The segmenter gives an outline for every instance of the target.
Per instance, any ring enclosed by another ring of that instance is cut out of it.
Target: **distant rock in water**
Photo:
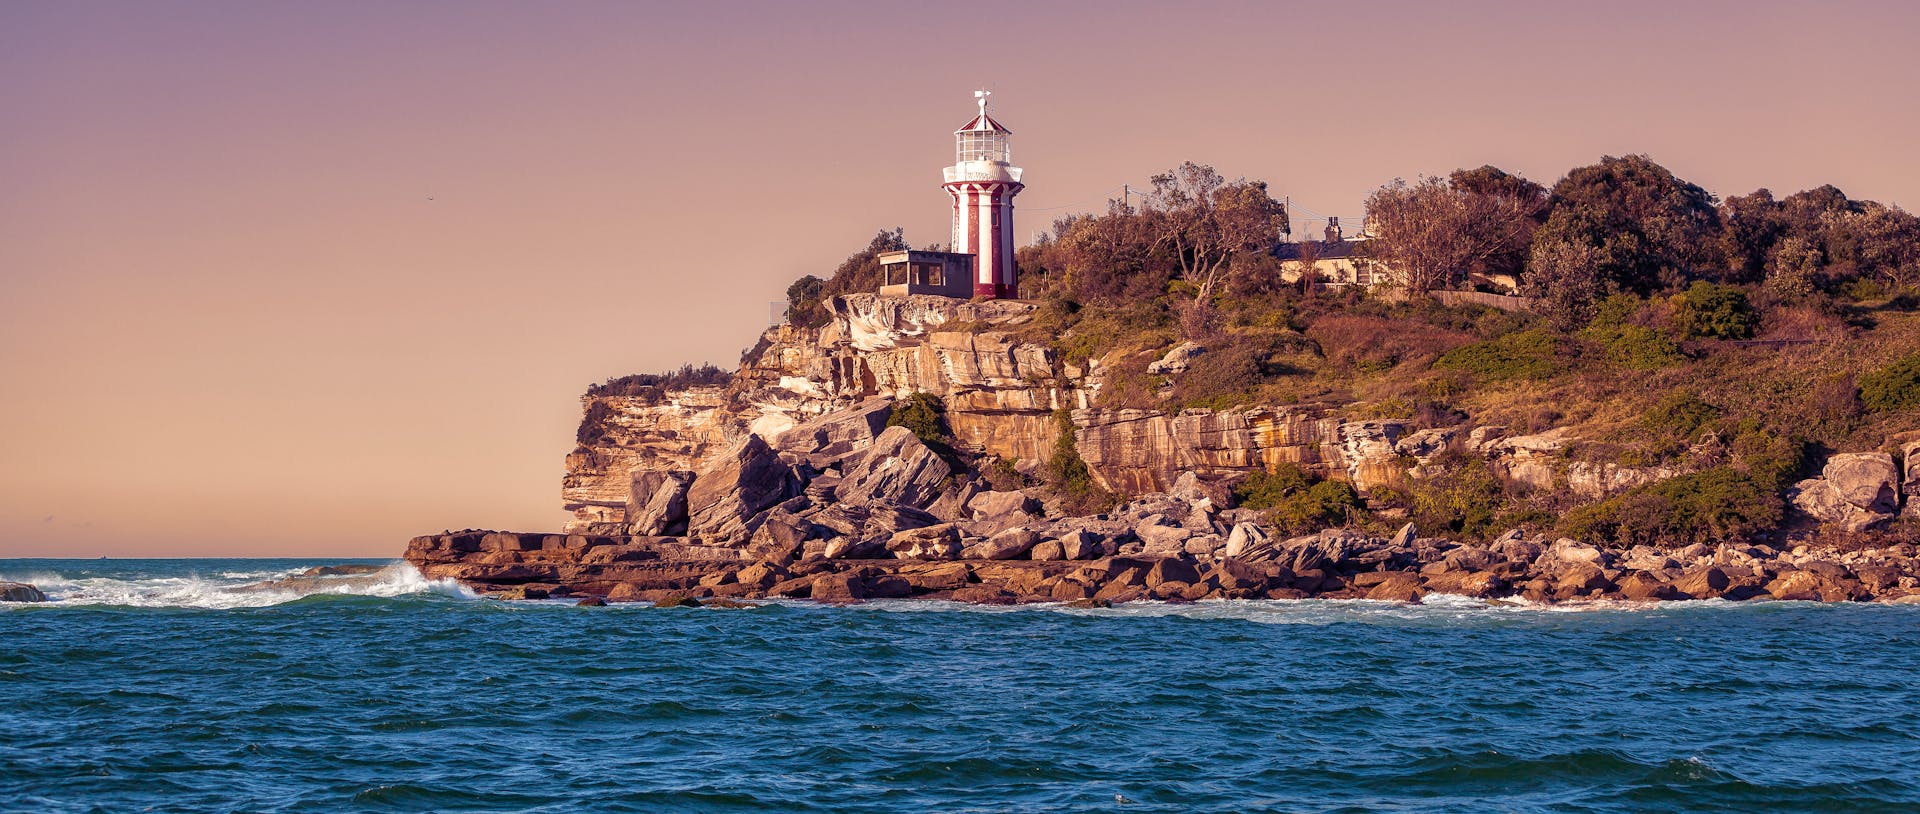
[[[35,603],[48,601],[46,595],[36,587],[30,584],[14,582],[0,582],[0,602]]]
[[[318,566],[310,568],[297,576],[304,577],[321,577],[363,575],[377,573],[383,570],[388,566],[365,564],[344,564],[329,566]]]
[[[303,594],[345,591],[372,586],[387,578],[396,565],[344,564],[310,568],[294,576],[257,582],[231,589],[242,593],[265,592],[289,592]]]

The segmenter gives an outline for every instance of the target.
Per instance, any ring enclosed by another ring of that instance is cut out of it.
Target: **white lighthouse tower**
[[[973,296],[983,298],[1009,298],[1017,296],[1014,258],[1013,199],[1024,187],[1021,181],[1022,169],[1011,164],[1008,139],[1011,132],[987,114],[989,91],[974,91],[979,109],[977,116],[956,132],[956,164],[944,169],[944,186],[954,200],[951,252],[974,255]]]

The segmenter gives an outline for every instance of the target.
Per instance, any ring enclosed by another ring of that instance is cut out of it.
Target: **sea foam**
[[[367,574],[326,577],[301,577],[302,569],[275,571],[224,571],[214,575],[159,576],[129,579],[100,576],[68,576],[55,572],[38,572],[0,577],[34,584],[47,594],[50,604],[158,608],[236,609],[270,607],[314,596],[337,595],[388,597],[434,594],[467,600],[478,596],[453,580],[430,580],[408,563],[394,563]]]

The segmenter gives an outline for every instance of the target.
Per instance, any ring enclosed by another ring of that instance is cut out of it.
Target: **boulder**
[[[689,534],[712,544],[729,545],[746,542],[753,530],[747,522],[763,511],[797,492],[790,469],[758,435],[749,435],[747,439],[726,453],[715,457],[711,464],[697,474],[686,496]]]
[[[842,482],[836,490],[836,497],[842,501],[864,503],[897,504],[920,509],[932,504],[940,495],[941,484],[952,474],[949,466],[906,427],[894,426],[883,431],[844,473]]]
[[[1731,582],[1726,572],[1717,566],[1709,565],[1688,570],[1672,583],[1675,589],[1694,599],[1709,599],[1723,596],[1728,589]]]
[[[1601,568],[1595,565],[1584,563],[1578,563],[1565,566],[1551,577],[1555,589],[1561,598],[1577,598],[1598,591],[1610,590],[1614,586]]]
[[[1206,352],[1206,348],[1198,343],[1188,341],[1175,346],[1158,360],[1149,364],[1148,372],[1154,375],[1171,376],[1183,373],[1190,367],[1193,359]]]
[[[827,541],[822,553],[825,558],[830,560],[851,559],[873,559],[882,557],[887,554],[886,541],[881,539],[862,538],[850,536],[839,536]]]
[[[644,590],[639,584],[631,582],[622,582],[613,586],[608,592],[605,598],[606,602],[633,602],[640,601],[645,597]]]
[[[1226,557],[1240,557],[1249,555],[1258,549],[1268,545],[1270,537],[1257,525],[1250,522],[1241,522],[1234,524],[1220,555]]]
[[[1914,440],[1905,445],[1903,451],[1903,459],[1905,463],[1905,475],[1902,488],[1904,507],[1903,514],[1910,517],[1920,517],[1920,440]]]
[[[975,520],[1001,516],[1017,512],[1031,512],[1035,505],[1031,497],[1019,491],[983,491],[973,496],[966,504],[967,511]]]
[[[904,571],[899,575],[911,584],[917,591],[928,592],[954,590],[966,587],[971,580],[972,570],[965,562],[950,562],[928,567],[923,570]]]
[[[637,470],[632,473],[626,515],[629,533],[650,536],[670,534],[684,530],[688,516],[687,495],[695,476],[692,471],[670,470]]]
[[[1095,559],[1103,555],[1100,538],[1090,530],[1076,529],[1061,536],[1059,541],[1062,547],[1062,558],[1069,560],[1086,560]]]
[[[1150,555],[1169,555],[1183,552],[1186,542],[1193,536],[1193,532],[1175,525],[1148,524],[1135,527],[1134,532],[1144,546],[1143,553]]]
[[[1898,510],[1900,473],[1891,456],[1886,453],[1873,452],[1869,453],[1842,453],[1831,456],[1823,468],[1822,477],[1837,489],[1841,498],[1851,505],[1876,514],[1893,514]]]
[[[1184,587],[1203,582],[1202,578],[1193,564],[1183,559],[1171,557],[1157,559],[1146,572],[1144,584],[1150,590],[1161,588],[1165,583],[1181,583]]]
[[[865,598],[873,599],[892,598],[902,598],[912,595],[915,586],[908,580],[898,575],[879,575],[864,579],[862,587]]]
[[[1064,548],[1059,541],[1050,540],[1037,543],[1029,552],[1030,559],[1037,561],[1054,561],[1064,559]]]
[[[892,410],[892,400],[875,397],[853,407],[824,414],[788,429],[774,438],[770,445],[779,452],[796,459],[838,459],[865,450],[885,429]]]
[[[1201,557],[1214,557],[1224,547],[1225,542],[1220,536],[1213,534],[1201,534],[1190,538],[1185,542],[1183,549],[1186,553]]]
[[[887,540],[886,549],[901,559],[924,560],[952,560],[959,556],[962,548],[958,528],[952,523],[944,523],[924,527],[907,529],[896,532]]]
[[[967,510],[967,505],[981,490],[976,482],[969,480],[950,486],[931,504],[925,510],[942,521],[954,521],[967,519],[971,517]]]
[[[30,603],[47,602],[47,596],[35,586],[27,583],[0,581],[0,602]]]
[[[810,596],[814,601],[832,603],[849,603],[865,598],[865,582],[858,574],[850,572],[839,572],[816,575],[812,580]]]
[[[1625,599],[1637,601],[1684,599],[1686,595],[1672,584],[1644,571],[1635,571],[1618,580],[1618,590]]]
[[[1039,533],[1023,527],[1005,530],[992,536],[985,541],[965,550],[964,556],[969,559],[992,560],[1003,560],[1018,559],[1028,554],[1031,549],[1040,542]]]
[[[1849,501],[1844,490],[1834,482],[1823,477],[1799,481],[1788,491],[1787,498],[1794,509],[1822,523],[1838,527],[1848,533],[1857,533],[1890,519],[1892,515],[1869,511]]]
[[[764,591],[781,581],[786,575],[786,570],[778,565],[772,563],[761,562],[748,565],[735,574],[736,581],[755,592]]]
[[[1426,592],[1418,575],[1410,572],[1390,572],[1367,592],[1365,599],[1376,600],[1419,603]]]
[[[1417,529],[1415,523],[1409,522],[1402,526],[1388,542],[1389,547],[1403,547],[1413,543],[1417,535]]]
[[[1033,512],[1037,507],[1029,496],[1019,492],[986,491],[978,493],[969,501],[966,511],[971,520],[967,525],[970,532],[980,536],[989,536],[1011,528],[1030,525],[1039,520]]]

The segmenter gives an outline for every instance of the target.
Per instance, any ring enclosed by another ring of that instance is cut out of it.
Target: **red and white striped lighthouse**
[[[956,132],[956,164],[944,170],[944,186],[954,199],[952,252],[974,255],[974,296],[984,298],[1009,298],[1017,296],[1014,258],[1013,199],[1022,189],[1021,168],[1011,165],[1007,138],[1011,132],[989,116],[986,109],[990,91],[975,91],[979,114]]]

